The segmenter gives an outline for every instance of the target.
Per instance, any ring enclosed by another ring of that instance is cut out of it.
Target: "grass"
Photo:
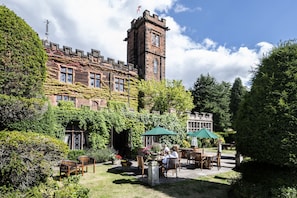
[[[134,172],[125,171],[120,168],[115,168],[109,164],[97,164],[96,169],[96,173],[92,173],[91,168],[80,180],[80,184],[90,189],[90,198],[119,198],[126,197],[139,198],[137,197],[156,198],[181,197],[181,198],[194,197],[219,197],[221,198],[228,197],[228,193],[232,179],[239,176],[238,172],[233,171],[217,174],[219,175],[200,177],[196,179],[190,179],[177,182],[161,184],[153,187],[149,186],[146,182],[143,182],[141,176],[138,180]]]
[[[229,149],[225,150],[227,149],[222,150],[222,154],[234,154],[235,156],[236,151],[235,147],[231,149]],[[212,152],[216,153],[217,151],[217,147],[212,147],[210,148],[204,148],[206,152]]]

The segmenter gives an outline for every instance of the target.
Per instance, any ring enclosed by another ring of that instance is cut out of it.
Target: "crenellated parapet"
[[[198,112],[194,112],[192,115],[189,111],[188,116],[188,117],[191,121],[191,119],[196,120],[208,121],[212,121],[213,119],[213,115],[212,113]]]
[[[139,19],[133,19],[131,22],[131,29],[136,28],[141,25],[145,21],[152,23],[157,26],[165,29],[168,30],[168,27],[166,27],[166,20],[163,18],[160,19],[157,14],[150,15],[150,11],[146,10],[143,12],[143,16],[138,18]]]
[[[83,50],[77,49],[76,48],[74,52],[71,47],[65,46],[64,45],[61,49],[58,44],[54,43],[43,40],[43,43],[46,50],[49,55],[56,56],[61,56],[71,58],[80,58],[81,61],[88,62],[93,65],[96,64],[99,66],[105,65],[103,66],[109,66],[113,68],[113,69],[125,71],[132,71],[136,73],[137,73],[137,69],[135,68],[133,64],[128,63],[130,64],[125,65],[124,61],[120,61],[120,60],[116,61],[112,58],[110,58],[104,59],[104,56],[102,56],[100,51],[99,50],[91,49],[91,52],[87,52],[87,54],[85,54]]]

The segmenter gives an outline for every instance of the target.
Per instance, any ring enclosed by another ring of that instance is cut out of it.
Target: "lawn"
[[[84,186],[90,189],[90,198],[111,198],[134,197],[134,198],[141,197],[153,198],[184,197],[219,197],[221,198],[228,197],[228,193],[232,180],[240,175],[237,172],[233,171],[223,173],[213,176],[208,176],[171,183],[162,184],[152,187],[147,184],[142,178],[138,179],[135,177],[135,173],[139,174],[136,168],[133,172],[129,171],[125,171],[120,168],[114,168],[111,164],[105,163],[107,164],[97,164],[96,169],[96,173],[93,173],[90,167],[88,172],[81,178],[80,183]]]

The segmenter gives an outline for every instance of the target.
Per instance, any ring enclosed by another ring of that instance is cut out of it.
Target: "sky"
[[[52,42],[59,44],[60,48],[64,46],[71,47],[73,51],[77,49],[83,50],[85,54],[93,49],[99,50],[102,56],[126,62],[127,44],[124,40],[127,35],[127,31],[131,26],[131,21],[141,16],[145,10],[149,10],[151,14],[155,14],[162,18],[166,19],[166,25],[170,29],[166,34],[166,80],[181,80],[187,89],[192,88],[200,75],[209,75],[215,78],[219,84],[223,81],[228,82],[232,85],[235,79],[239,77],[245,86],[250,86],[252,75],[252,70],[259,65],[262,57],[268,55],[270,50],[281,42],[296,38],[297,32],[296,20],[297,16],[297,0],[251,0],[247,1],[237,0],[0,0],[0,5],[4,5],[23,19],[37,32],[41,39],[46,39],[46,20],[49,20],[48,39]]]

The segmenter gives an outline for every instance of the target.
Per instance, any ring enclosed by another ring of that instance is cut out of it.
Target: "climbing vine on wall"
[[[149,112],[137,112],[129,111],[127,107],[122,103],[118,102],[110,102],[109,108],[98,111],[93,111],[86,108],[82,109],[67,106],[64,104],[68,104],[71,102],[62,102],[59,107],[56,108],[56,112],[58,119],[65,128],[68,123],[78,122],[80,127],[93,135],[91,135],[90,141],[93,148],[100,148],[108,146],[110,138],[110,131],[112,130],[116,133],[120,133],[126,130],[129,130],[132,148],[137,148],[142,146],[142,135],[145,131],[157,126],[165,127],[178,133],[178,136],[167,137],[167,140],[171,142],[171,143],[180,144],[185,137],[186,123],[174,114],[167,113],[162,115],[147,113]],[[98,144],[93,144],[95,140]]]
[[[114,101],[122,102],[128,104],[128,102],[131,109],[137,110],[138,106],[138,87],[137,89],[138,80],[134,78],[129,78],[131,79],[125,81],[125,91],[121,92],[111,91],[109,87],[106,85],[99,88],[94,88],[90,87],[78,82],[73,84],[63,83],[56,79],[48,75],[44,84],[45,90],[45,94],[49,96],[50,95],[67,95],[72,97],[88,99],[97,98]],[[129,97],[129,102],[128,100]]]
[[[72,102],[60,101],[58,106],[49,108],[48,112],[41,118],[33,122],[20,122],[10,125],[10,130],[18,129],[22,129],[25,131],[32,131],[51,135],[60,138],[64,137],[66,127],[77,122],[79,127],[80,128],[90,135],[88,135],[91,148],[96,149],[107,148],[110,142],[110,131],[112,130],[116,133],[120,133],[124,131],[129,131],[129,136],[132,149],[142,147],[142,135],[145,131],[157,126],[165,127],[178,133],[178,136],[165,137],[166,141],[176,144],[181,144],[181,141],[185,138],[186,122],[179,118],[174,114],[169,114],[169,113],[161,115],[148,113],[149,112],[138,112],[130,111],[128,107],[124,103],[112,101],[109,101],[108,108],[97,111],[90,110],[89,108],[75,108]]]

